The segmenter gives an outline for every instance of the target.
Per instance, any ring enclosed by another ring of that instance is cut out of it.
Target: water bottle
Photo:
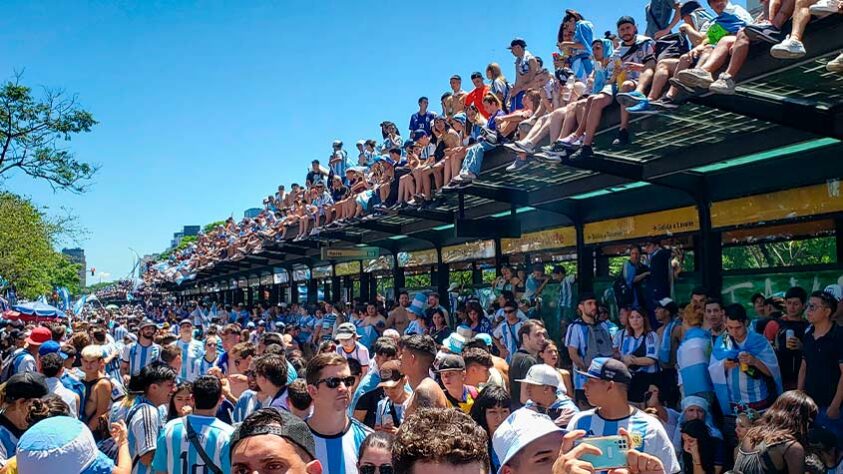
[[[563,99],[565,103],[570,102],[572,95],[574,85],[576,80],[572,73],[568,78],[564,87],[563,92]]]

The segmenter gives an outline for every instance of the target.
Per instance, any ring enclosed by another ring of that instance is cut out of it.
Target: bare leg
[[[620,106],[620,114],[621,118],[619,126],[621,130],[627,129],[629,124],[629,114],[624,106]],[[636,84],[632,81],[626,81],[622,84],[620,92],[629,92],[636,89]]]
[[[729,56],[736,39],[734,36],[727,36],[720,40],[712,53],[708,57],[704,64],[700,63],[701,64],[700,68],[710,73],[713,73],[720,69],[725,63]]]
[[[674,58],[672,59],[666,59],[659,62],[656,68],[651,89],[648,97],[651,101],[659,99],[661,97],[668,80],[673,74],[676,69],[680,59]]]
[[[593,143],[594,137],[599,127],[602,117],[602,113],[605,108],[611,104],[613,100],[612,96],[600,93],[592,103],[590,112],[588,115],[585,135],[583,139],[583,145],[590,145]]]

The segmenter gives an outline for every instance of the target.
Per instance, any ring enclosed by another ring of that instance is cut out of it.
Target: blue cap
[[[517,453],[531,443],[545,436],[557,433],[561,442],[563,431],[547,416],[528,409],[517,409],[497,428],[492,438],[492,443],[495,453],[500,461],[500,467],[497,472],[501,472],[504,465],[508,464]]]
[[[411,137],[413,141],[417,141],[420,139],[429,135],[428,132],[422,129],[418,129],[418,130],[413,131]]]
[[[621,361],[611,358],[603,357],[593,359],[586,373],[577,369],[577,373],[593,379],[616,382],[629,385],[632,377],[628,368]]]
[[[479,340],[483,342],[487,347],[492,347],[493,343],[492,338],[489,334],[485,333],[478,333],[474,338],[475,340]]]
[[[44,356],[53,353],[58,353],[65,361],[69,356],[61,350],[61,346],[58,342],[51,340],[42,344],[39,348],[39,356],[43,357]]]
[[[452,117],[453,120],[458,121],[465,125],[467,121],[467,117],[465,113],[461,112],[459,112]]]

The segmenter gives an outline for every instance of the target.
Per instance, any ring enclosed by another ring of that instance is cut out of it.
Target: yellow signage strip
[[[586,244],[590,244],[664,235],[671,235],[699,230],[699,221],[696,207],[689,206],[680,208],[590,223],[585,224],[584,235]]]

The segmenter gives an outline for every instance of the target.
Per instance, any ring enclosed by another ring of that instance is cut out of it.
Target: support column
[[[342,299],[341,294],[341,277],[335,276],[331,278],[331,302],[338,302]]]
[[[836,253],[836,261],[838,265],[843,264],[843,218],[836,218],[835,221],[835,231]]]
[[[575,222],[577,257],[577,283],[580,294],[593,291],[594,267],[594,255],[593,248],[586,246],[584,236],[584,222]]]
[[[398,253],[397,251],[393,253],[393,265],[392,272],[396,298],[400,291],[404,289],[406,285],[405,275],[403,269],[399,266]]]
[[[369,277],[370,283],[369,292],[365,301],[374,303],[377,299],[378,289],[378,279],[376,275],[370,273],[370,279]]]
[[[248,286],[247,289],[247,306],[252,307],[255,303],[254,293],[254,289],[252,286]]]
[[[494,249],[495,255],[494,260],[495,266],[496,276],[502,276],[502,267],[504,264],[504,257],[502,254],[502,244],[500,238],[496,238],[494,241]]]
[[[299,296],[298,287],[296,283],[291,281],[290,284],[290,297],[291,303],[299,303]]]
[[[722,284],[722,237],[721,232],[712,229],[711,222],[710,204],[707,199],[700,199],[697,205],[700,225],[699,240],[700,244],[696,250],[701,254],[698,261],[702,264],[700,268],[702,278],[702,282],[711,295],[720,295]]]
[[[312,278],[307,281],[307,304],[315,304],[318,300],[318,280]]]
[[[479,268],[475,261],[472,265],[472,285],[483,285],[483,270]]]
[[[609,257],[602,252],[602,248],[599,247],[595,249],[596,257],[596,275],[599,277],[610,277]]]
[[[370,289],[371,283],[370,284],[371,274],[367,273],[361,271],[360,276],[360,283],[359,294],[355,295],[360,298],[361,301],[367,301],[370,293]]]

